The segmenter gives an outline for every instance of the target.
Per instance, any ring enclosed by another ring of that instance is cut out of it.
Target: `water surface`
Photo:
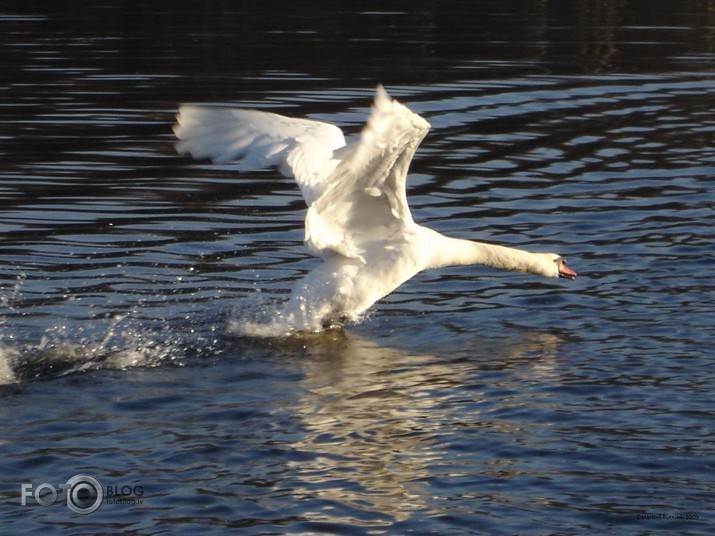
[[[10,2],[0,14],[4,70],[0,111],[0,427],[2,526],[7,531],[181,533],[242,531],[248,534],[332,533],[461,534],[707,533],[712,529],[714,260],[715,94],[712,2],[627,2],[567,3],[417,2],[407,11],[362,3],[359,7],[320,10],[210,2],[187,8],[162,1],[130,8],[109,0],[76,9],[69,3]],[[294,184],[270,170],[238,176],[230,166],[191,161],[174,154],[171,123],[181,101],[237,105],[334,122],[352,136],[359,132],[378,81],[433,125],[412,166],[408,193],[415,220],[454,236],[564,254],[580,276],[574,283],[464,266],[421,274],[375,306],[361,323],[321,334],[281,339],[238,337],[230,327],[271,313],[295,280],[317,263],[302,246],[303,203]],[[61,506],[20,505],[21,483],[60,485],[77,473],[92,475],[105,486],[143,486],[142,504],[105,504],[87,516]]]

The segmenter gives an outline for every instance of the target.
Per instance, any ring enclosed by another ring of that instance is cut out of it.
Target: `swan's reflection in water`
[[[443,357],[388,348],[349,332],[328,332],[304,344],[307,352],[302,393],[296,411],[304,424],[307,433],[293,445],[296,450],[313,454],[300,463],[292,462],[290,467],[301,483],[294,490],[298,496],[318,495],[321,499],[349,507],[371,511],[398,521],[407,519],[411,512],[426,508],[434,492],[427,489],[437,467],[443,473],[436,478],[449,478],[452,464],[448,432],[457,423],[466,427],[505,426],[492,417],[479,414],[480,389],[464,389],[472,381],[480,382],[480,372],[498,369],[508,371],[514,364],[528,359],[529,366],[512,367],[515,374],[507,373],[508,382],[518,382],[520,376],[547,377],[552,376],[559,338],[552,335],[525,336],[513,341],[480,345],[468,353],[462,348],[462,355]],[[506,433],[529,433],[515,428]],[[462,414],[465,407],[475,409],[469,414]],[[330,511],[325,511],[326,520],[332,517]],[[477,467],[470,471],[489,470]],[[477,403],[470,405],[469,396]]]

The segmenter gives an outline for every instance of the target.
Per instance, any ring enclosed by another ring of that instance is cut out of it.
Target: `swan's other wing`
[[[295,178],[308,205],[323,193],[323,181],[332,173],[337,163],[332,157],[335,150],[345,145],[344,135],[337,126],[311,120],[289,118],[272,113],[252,110],[186,105],[182,105],[177,116],[177,123],[174,127],[174,133],[179,140],[176,145],[177,152],[190,155],[198,159],[207,158],[218,164],[237,160],[240,171],[251,171],[266,167],[277,167],[284,176]]]
[[[306,243],[310,249],[320,254],[331,251],[364,261],[364,254],[369,247],[377,248],[378,243],[396,235],[412,222],[405,189],[408,167],[418,146],[430,128],[429,123],[389,96],[382,86],[378,86],[371,114],[359,140],[335,152],[335,158],[340,162],[330,177],[326,179],[323,193],[309,208],[306,220]]]

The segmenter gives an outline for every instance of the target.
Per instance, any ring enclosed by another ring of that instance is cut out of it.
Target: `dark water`
[[[0,308],[0,526],[3,532],[169,533],[374,534],[708,534],[713,530],[715,259],[715,2],[444,2],[360,3],[350,6],[225,2],[93,2],[5,2],[0,8]],[[303,204],[295,185],[271,172],[237,176],[230,167],[192,162],[173,154],[171,126],[178,102],[230,103],[330,121],[358,133],[378,81],[434,125],[413,163],[409,194],[415,219],[450,235],[563,253],[581,276],[572,284],[472,267],[423,273],[378,304],[364,321],[340,331],[282,340],[236,337],[230,327],[270,312],[298,277],[316,263],[302,247]],[[108,493],[124,489],[128,504],[105,503],[92,514],[78,515],[62,504],[21,506],[21,485],[61,484],[76,474],[92,475]]]

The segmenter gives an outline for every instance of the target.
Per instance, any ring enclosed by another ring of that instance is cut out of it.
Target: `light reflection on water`
[[[358,508],[369,499],[373,512],[400,522],[409,519],[410,515],[448,497],[425,493],[429,483],[445,478],[444,469],[456,475],[466,476],[474,459],[467,461],[451,454],[444,426],[447,421],[460,430],[493,428],[487,424],[496,408],[487,401],[465,395],[459,388],[467,383],[474,365],[466,356],[446,360],[433,355],[402,352],[350,334],[342,334],[321,345],[309,347],[302,385],[304,394],[298,402],[297,412],[307,430],[305,438],[294,445],[300,450],[309,450],[317,457],[313,460],[296,462],[295,470],[299,479],[313,485],[321,483],[327,474],[339,474],[343,482],[337,490],[329,486],[320,496],[332,500],[338,492],[340,501]],[[502,341],[497,351],[503,356],[501,366],[506,367],[522,361],[531,361],[527,370],[518,371],[533,380],[548,375],[558,338],[545,335],[536,340]],[[510,441],[527,442],[527,431],[502,423],[491,431],[510,436]],[[502,399],[503,406],[520,406],[519,395]],[[470,388],[475,395],[493,388],[472,384]],[[456,405],[469,405],[469,414],[455,413]],[[532,406],[540,403],[535,397],[530,400]]]
[[[672,520],[649,524],[637,519],[640,513],[707,513],[712,450],[710,357],[715,319],[711,273],[715,166],[711,37],[697,1],[676,13],[665,4],[645,26],[614,2],[544,14],[539,6],[513,12],[484,7],[489,24],[425,7],[404,15],[342,12],[321,20],[293,12],[293,24],[313,33],[294,34],[281,18],[268,33],[259,10],[191,12],[160,7],[161,26],[140,9],[116,27],[94,5],[70,24],[61,10],[0,17],[12,76],[1,82],[9,103],[0,110],[2,166],[0,170],[0,362],[3,471],[3,522],[8,531],[52,528],[74,522],[66,508],[19,508],[17,491],[21,482],[62,481],[82,470],[108,483],[139,482],[147,488],[146,508],[128,508],[136,530],[155,531],[168,524],[178,532],[240,528],[249,532],[386,531],[508,533],[597,532],[607,524],[626,530],[703,531],[704,524]],[[433,126],[414,162],[408,191],[415,219],[449,235],[562,252],[581,276],[572,284],[474,268],[453,268],[421,274],[374,308],[363,322],[343,330],[282,341],[235,337],[227,327],[256,315],[270,315],[295,280],[316,262],[301,248],[303,205],[296,187],[270,171],[238,177],[230,167],[191,162],[174,155],[170,127],[179,101],[233,103],[339,123],[352,136],[358,132],[373,93],[377,66],[390,92],[427,118]],[[112,530],[127,511],[107,504],[82,520],[88,531]],[[341,23],[361,29],[349,40],[327,30]],[[246,42],[236,40],[235,26],[255,25]],[[397,21],[422,33],[385,32]],[[336,61],[336,48],[347,58],[375,58],[380,61]]]

